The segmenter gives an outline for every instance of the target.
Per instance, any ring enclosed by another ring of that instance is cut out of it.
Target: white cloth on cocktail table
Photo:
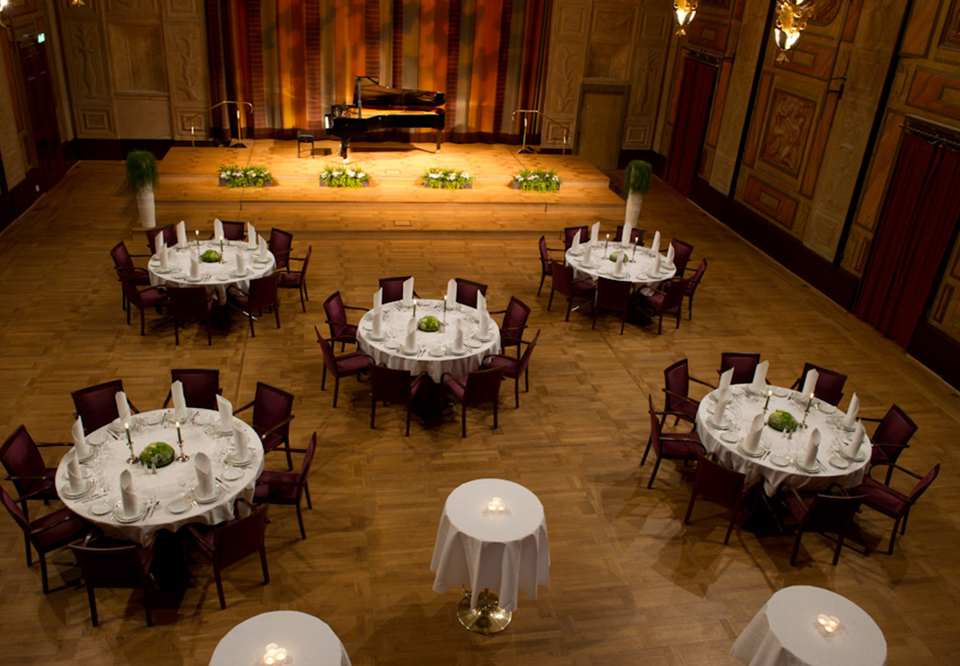
[[[592,267],[582,266],[583,252],[576,253],[568,249],[565,256],[567,266],[572,266],[577,277],[589,276],[594,279],[601,277],[614,280],[630,282],[635,285],[653,285],[673,278],[676,274],[676,265],[666,265],[665,257],[661,256],[661,270],[655,274],[651,274],[655,268],[656,258],[650,249],[641,247],[636,250],[619,247],[619,243],[611,242],[605,252],[602,243],[595,247],[592,254]],[[609,259],[614,252],[625,252],[630,262],[623,264],[623,274],[619,276],[613,275],[616,262]]]
[[[69,495],[68,462],[76,454],[70,450],[59,463],[56,479],[56,487],[63,502],[73,512],[99,527],[106,535],[147,545],[152,542],[157,531],[163,529],[174,531],[189,523],[217,524],[234,517],[233,504],[238,497],[252,499],[256,480],[264,467],[264,455],[261,441],[252,427],[235,418],[234,425],[245,434],[251,461],[238,469],[243,474],[236,480],[224,479],[218,463],[224,454],[228,455],[233,442],[233,432],[223,435],[218,434],[219,414],[211,410],[190,409],[190,421],[181,424],[185,452],[192,458],[183,464],[175,461],[153,473],[144,465],[126,463],[130,453],[123,429],[108,425],[90,434],[86,439],[96,447],[96,455],[82,466],[87,472],[94,487],[89,493],[76,499],[65,497],[64,490]],[[179,454],[173,409],[140,413],[132,416],[131,434],[137,456],[149,444],[160,441],[168,443]],[[216,476],[221,478],[217,499],[209,504],[202,504],[192,501],[184,512],[175,515],[168,510],[169,503],[184,496],[185,491],[196,485],[195,454],[204,451],[215,463]],[[142,519],[129,523],[118,522],[114,510],[99,516],[94,511],[101,501],[115,503],[120,499],[119,476],[125,468],[132,472],[134,489],[142,503],[154,497],[160,504]],[[182,477],[188,479],[186,487],[179,485]],[[110,491],[100,490],[106,484]]]
[[[500,607],[507,611],[516,611],[518,590],[536,600],[538,586],[549,585],[549,545],[543,507],[536,495],[519,484],[501,479],[480,479],[465,483],[451,492],[445,502],[430,568],[436,573],[433,590],[442,594],[452,586],[467,585],[471,587],[471,607],[476,609],[479,592],[483,589],[490,589],[498,595]],[[508,510],[494,515],[485,510],[493,497],[499,497]]]
[[[252,617],[235,626],[219,641],[208,666],[244,666],[263,662],[256,659],[262,656],[267,645],[273,643],[287,651],[288,657],[287,661],[294,666],[351,666],[351,662],[341,641],[326,623],[316,617],[301,612],[284,610],[263,613]]]
[[[240,241],[224,241],[222,245],[222,255],[223,263],[199,263],[201,280],[195,281],[189,279],[191,259],[209,250],[221,253],[221,241],[200,241],[198,250],[197,243],[190,243],[187,248],[168,248],[168,272],[163,272],[160,266],[159,256],[155,254],[148,264],[151,285],[155,286],[168,283],[175,287],[200,286],[216,288],[218,295],[222,298],[227,287],[235,285],[244,291],[248,290],[250,280],[258,279],[272,274],[276,265],[274,254],[267,252],[267,262],[256,262],[257,252],[248,248],[247,244]],[[244,253],[246,274],[237,275],[237,254]]]
[[[406,334],[407,324],[412,316],[412,309],[404,307],[397,301],[382,306],[382,332],[384,339],[379,341],[371,340],[373,311],[367,311],[359,322],[357,337],[359,348],[372,357],[378,363],[394,369],[406,369],[415,375],[424,372],[435,382],[439,382],[444,373],[462,377],[479,367],[484,356],[497,353],[501,341],[498,325],[491,320],[489,330],[489,340],[482,341],[477,339],[479,320],[477,310],[464,306],[449,307],[444,316],[442,300],[417,300],[417,320],[427,315],[436,317],[441,322],[445,320],[447,325],[436,332],[416,331],[418,348],[416,355],[407,355],[401,352]],[[456,355],[452,352],[457,320],[461,322],[464,333],[465,346],[463,354]]]
[[[830,590],[809,586],[791,586],[776,592],[764,605],[739,636],[731,649],[730,654],[748,666],[884,666],[887,662],[887,649],[884,636],[874,620],[856,604]],[[841,625],[834,635],[828,636],[820,632],[817,617],[821,614],[836,617]]]

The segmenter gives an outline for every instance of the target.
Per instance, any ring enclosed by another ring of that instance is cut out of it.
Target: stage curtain
[[[941,266],[947,247],[960,213],[960,152],[947,146],[937,145],[907,132],[903,137],[891,182],[854,308],[855,314],[904,347],[908,346],[925,307]]]
[[[689,195],[692,180],[698,166],[702,148],[702,144],[707,124],[716,72],[714,67],[687,57],[685,64],[680,90],[676,117],[674,121],[664,178],[685,197]]]

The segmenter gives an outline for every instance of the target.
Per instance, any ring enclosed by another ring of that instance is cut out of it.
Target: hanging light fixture
[[[807,24],[807,17],[814,11],[814,3],[803,0],[778,0],[776,22],[774,31],[776,43],[780,51],[776,61],[780,62],[788,60],[787,52],[795,46]]]
[[[698,6],[698,0],[675,0],[674,6],[675,8],[675,17],[679,28],[677,32],[678,37],[686,35],[686,28],[694,19]]]
[[[3,22],[3,12],[5,11],[8,4],[8,0],[0,0],[0,27],[5,28],[9,27]]]

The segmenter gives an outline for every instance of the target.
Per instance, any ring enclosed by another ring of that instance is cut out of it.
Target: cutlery
[[[147,512],[145,518],[150,518],[153,514],[156,509],[159,505],[160,504],[159,500],[155,500]]]
[[[77,502],[85,504],[91,502],[104,496],[106,493],[98,493],[100,494],[95,494],[83,499]]]
[[[767,449],[761,458],[761,460],[764,460],[769,455],[771,450],[769,449]]]

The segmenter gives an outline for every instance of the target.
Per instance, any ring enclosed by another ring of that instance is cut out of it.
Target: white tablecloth
[[[63,502],[73,512],[101,528],[106,535],[148,545],[160,529],[175,531],[187,523],[199,523],[214,525],[234,517],[233,504],[238,497],[252,499],[256,480],[264,467],[264,455],[261,441],[252,427],[236,418],[233,422],[244,431],[253,459],[249,465],[239,468],[243,476],[233,481],[224,478],[223,456],[232,451],[233,436],[218,436],[214,425],[199,425],[196,421],[219,425],[219,413],[214,411],[189,409],[195,415],[189,423],[181,424],[185,453],[192,458],[184,463],[174,462],[152,473],[143,465],[126,463],[130,454],[124,431],[113,432],[109,425],[90,434],[87,441],[104,443],[94,447],[96,454],[92,460],[80,465],[94,487],[87,496],[71,500],[64,496],[64,490],[69,488],[66,469],[69,459],[75,456],[75,451],[69,451],[60,462],[56,478],[56,487]],[[155,497],[160,503],[149,516],[134,523],[119,523],[112,512],[99,516],[93,512],[102,500],[116,505],[120,500],[119,476],[124,469],[129,469],[133,477],[133,486],[142,502]],[[168,443],[179,454],[172,410],[157,410],[134,415],[131,430],[135,454],[139,454],[148,444],[160,441]],[[190,494],[197,481],[195,470],[195,454],[202,451],[214,462],[214,474],[223,481],[218,500],[209,504],[197,504],[191,500],[186,511],[176,515],[168,511],[169,502]],[[167,414],[166,425],[160,425],[160,418]],[[180,485],[181,478],[188,480],[185,486]]]
[[[328,625],[316,617],[297,611],[273,611],[254,616],[235,626],[219,642],[210,661],[210,666],[247,666],[263,662],[255,660],[262,658],[266,645],[273,643],[287,650],[289,663],[293,666],[351,666],[351,662],[340,640]]]
[[[199,263],[201,280],[193,281],[189,280],[191,257],[198,257],[197,242],[189,244],[187,248],[170,248],[168,252],[168,272],[164,273],[159,272],[160,267],[159,256],[155,254],[148,263],[151,285],[155,286],[168,283],[175,287],[192,286],[203,286],[217,288],[218,294],[222,297],[226,287],[236,285],[245,292],[249,287],[249,280],[265,277],[274,271],[276,262],[272,253],[267,253],[268,261],[264,263],[256,263],[255,258],[258,254],[249,248],[247,243],[240,241],[223,241],[222,263]],[[199,255],[208,250],[221,251],[221,241],[200,241]],[[247,273],[241,276],[236,274],[237,266],[237,255],[241,252],[245,253],[245,265]]]
[[[802,490],[825,490],[834,482],[843,487],[853,487],[861,483],[871,456],[871,446],[867,437],[860,450],[863,458],[861,462],[845,461],[838,452],[844,438],[852,434],[841,429],[838,425],[843,414],[831,405],[815,400],[806,419],[808,428],[795,431],[791,438],[765,425],[761,437],[761,447],[770,451],[761,458],[750,458],[737,448],[747,433],[755,414],[762,412],[766,396],[749,396],[742,385],[735,385],[731,388],[733,396],[724,415],[731,421],[731,428],[725,431],[719,430],[709,424],[708,419],[715,406],[716,391],[711,392],[701,403],[697,415],[697,430],[706,449],[716,454],[720,463],[747,475],[747,484],[762,476],[767,494],[773,495],[780,484],[785,483]],[[799,404],[792,399],[797,393],[778,387],[767,387],[775,392],[770,401],[767,418],[777,410],[789,411],[799,423],[803,421],[805,403]],[[814,427],[819,429],[821,437],[818,459],[821,463],[821,471],[812,474],[798,469],[793,462],[798,457],[802,462],[810,433]],[[844,470],[835,465],[831,461],[849,465]],[[774,464],[786,461],[786,466]],[[732,443],[725,439],[736,439]]]
[[[499,479],[479,479],[461,485],[448,495],[442,515],[430,569],[436,573],[433,590],[442,594],[451,587],[467,584],[472,589],[471,606],[476,609],[478,594],[483,588],[497,592],[500,607],[507,611],[516,611],[518,589],[532,599],[537,599],[537,587],[549,585],[549,549],[543,506],[534,494],[519,484]],[[492,497],[500,497],[507,508],[506,512],[494,515],[485,511]]]
[[[497,353],[500,345],[500,335],[498,325],[491,319],[489,330],[489,340],[481,341],[476,338],[479,321],[475,309],[460,305],[443,313],[443,300],[417,300],[416,319],[429,315],[447,323],[440,331],[429,333],[417,330],[418,354],[409,356],[400,352],[405,341],[408,322],[412,316],[412,309],[401,307],[399,300],[382,306],[382,332],[385,340],[375,341],[370,339],[373,313],[369,311],[361,318],[357,337],[360,349],[371,356],[378,363],[394,369],[408,369],[414,376],[425,371],[435,382],[439,382],[443,373],[464,376],[479,367],[484,356]],[[461,320],[464,334],[465,352],[459,356],[449,353],[453,345],[456,323]]]
[[[599,277],[622,281],[627,281],[637,285],[653,285],[670,279],[676,275],[676,268],[673,264],[667,267],[665,257],[661,255],[661,271],[655,275],[651,275],[656,260],[651,249],[640,247],[634,252],[632,248],[620,248],[617,243],[610,242],[605,252],[602,243],[592,253],[593,267],[584,267],[582,263],[582,251],[575,255],[570,249],[565,253],[567,265],[573,267],[576,277],[581,278],[585,275],[595,279]],[[609,259],[612,254],[621,251],[625,252],[632,262],[623,264],[623,275],[618,277],[613,275],[616,262]]]
[[[887,648],[883,634],[872,618],[854,603],[829,590],[810,586],[791,586],[776,592],[760,610],[737,639],[729,654],[751,666],[884,666],[887,662]],[[820,614],[837,617],[841,625],[833,636],[825,636],[818,629],[817,619]]]

